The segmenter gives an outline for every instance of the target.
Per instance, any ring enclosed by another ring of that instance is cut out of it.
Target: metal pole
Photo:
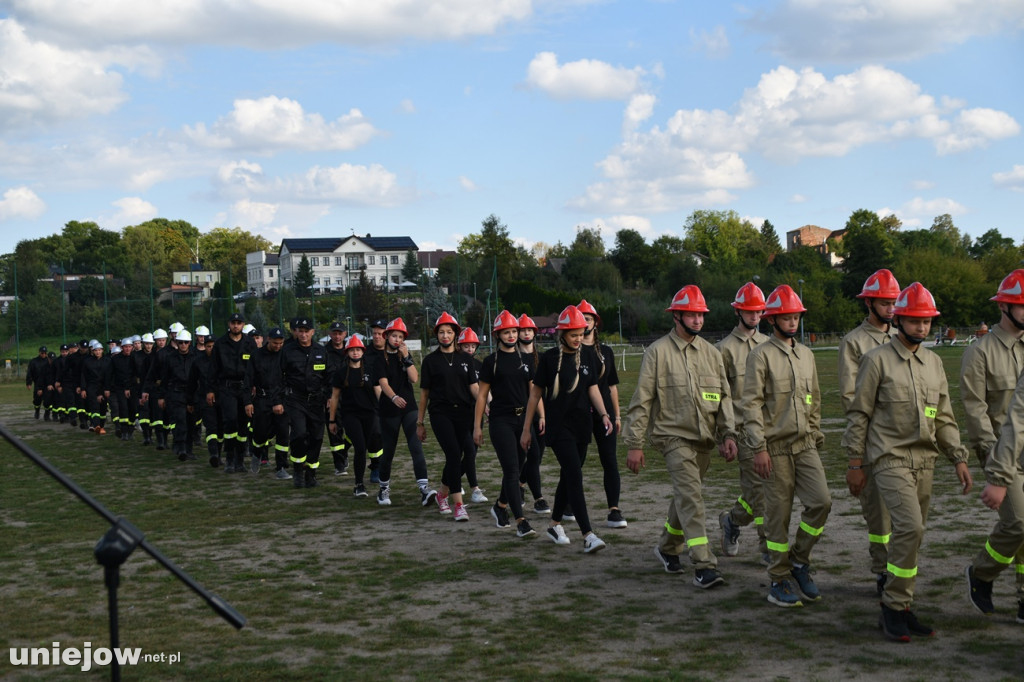
[[[103,275],[104,310],[106,339],[110,340],[109,323],[109,314],[107,292],[105,261],[102,263]]]
[[[16,360],[15,375],[20,377],[20,333],[19,310],[18,280],[17,273],[17,266],[16,261],[12,262],[14,278],[15,329],[16,351]]]

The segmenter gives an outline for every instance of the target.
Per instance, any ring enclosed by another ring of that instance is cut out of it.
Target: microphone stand
[[[246,623],[246,618],[219,597],[205,589],[144,539],[144,533],[124,518],[115,516],[94,498],[17,437],[0,422],[0,436],[8,442],[112,525],[110,529],[100,538],[94,550],[94,554],[99,564],[104,567],[104,580],[108,593],[108,614],[112,653],[119,645],[117,591],[120,581],[120,567],[136,547],[140,547],[161,565],[209,604],[217,614],[237,629],[241,629]],[[111,680],[120,681],[120,665],[116,653],[111,658]]]

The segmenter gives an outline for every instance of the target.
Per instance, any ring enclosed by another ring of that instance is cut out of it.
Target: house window
[[[368,265],[375,265],[375,256],[371,255],[370,254],[367,258]]]
[[[331,283],[331,281],[329,277],[325,277],[324,280],[324,285],[325,287],[329,287]]]
[[[359,256],[347,256],[347,267],[351,270],[359,270]]]
[[[315,285],[319,286],[320,282],[320,278],[319,277],[315,277],[314,280],[314,285]]]
[[[392,281],[394,284],[398,284],[399,280],[399,276],[395,275],[396,276],[392,276]]]
[[[212,274],[207,274],[206,276],[206,280],[208,283],[212,283],[213,278]]]
[[[344,258],[340,256],[336,256],[335,259],[335,265],[337,266],[341,266],[344,264],[343,259]]]
[[[391,264],[399,264],[399,258],[397,255],[393,255],[389,258],[391,258]]]
[[[319,257],[318,257],[313,256],[310,260],[311,266],[315,267],[319,266]]]
[[[181,282],[182,284],[186,284],[188,282],[188,278],[187,275],[181,275]]]
[[[268,278],[272,279],[274,276],[274,270],[272,269],[268,270],[269,274]]]

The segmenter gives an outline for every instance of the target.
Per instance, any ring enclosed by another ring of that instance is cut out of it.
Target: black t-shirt
[[[407,371],[400,353],[387,353],[380,359],[384,369],[379,378],[386,378],[389,386],[395,393],[406,401],[405,409],[400,409],[382,391],[380,399],[380,410],[382,417],[395,417],[410,411],[417,411],[417,403],[415,399],[413,386],[408,376]]]
[[[552,430],[564,427],[570,428],[581,439],[587,439],[591,426],[590,410],[591,406],[588,394],[588,388],[595,383],[595,377],[590,365],[582,360],[578,370],[576,364],[576,354],[562,356],[559,370],[559,361],[562,354],[559,346],[545,351],[541,356],[533,380],[535,385],[542,389],[545,403],[545,417]],[[556,373],[559,378],[558,395],[552,397]]]
[[[531,368],[527,363],[527,357],[515,352],[505,352],[497,351],[483,360],[479,381],[489,384],[492,398],[490,412],[491,416],[514,414],[515,408],[525,408],[529,397]]]
[[[463,352],[443,353],[439,349],[424,356],[420,376],[420,387],[428,390],[428,410],[432,412],[436,410],[451,412],[467,409],[472,410],[476,404],[469,386],[477,382],[472,357]]]
[[[377,386],[380,378],[377,368],[377,363],[363,361],[360,367],[353,367],[347,362],[337,369],[332,378],[332,387],[340,389],[338,409],[340,412],[353,411],[376,411],[378,403],[374,390]]]
[[[599,344],[600,355],[598,355],[596,346],[583,346],[584,352],[583,361],[588,362],[592,369],[607,412],[614,421],[615,408],[611,400],[610,387],[618,385],[619,381],[615,365],[615,358],[614,351],[607,345]]]

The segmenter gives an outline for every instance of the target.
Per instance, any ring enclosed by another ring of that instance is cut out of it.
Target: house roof
[[[315,252],[332,252],[349,239],[353,237],[363,242],[370,248],[376,251],[409,250],[418,248],[414,241],[408,236],[394,237],[378,237],[353,235],[349,237],[335,238],[291,238],[283,240],[281,250],[286,249],[292,253]]]

